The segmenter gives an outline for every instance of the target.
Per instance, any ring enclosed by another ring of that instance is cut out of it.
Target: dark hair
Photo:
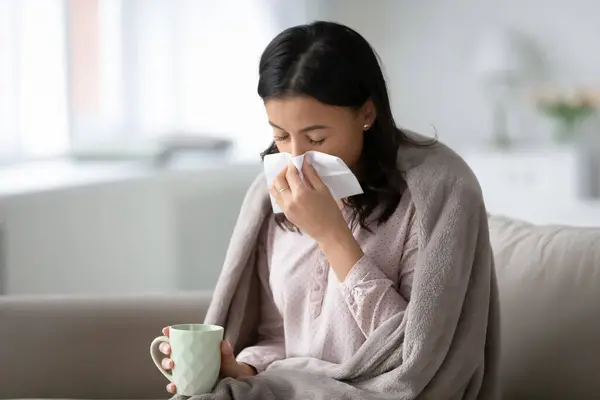
[[[362,174],[360,182],[364,193],[344,200],[353,211],[353,225],[357,222],[364,228],[368,229],[369,219],[375,211],[380,210],[374,217],[378,224],[386,222],[397,208],[406,186],[402,173],[397,166],[398,149],[401,144],[412,146],[427,146],[431,144],[420,143],[410,138],[397,127],[393,118],[384,76],[376,53],[365,39],[355,31],[343,25],[331,22],[318,21],[307,25],[300,25],[286,29],[272,40],[262,54],[259,65],[258,95],[264,100],[296,96],[309,96],[325,104],[359,109],[371,98],[376,110],[376,120],[364,137],[364,143],[360,161]],[[279,152],[274,142],[260,155],[263,160],[265,155]],[[281,215],[278,220],[279,225],[285,224],[290,230],[295,227]]]

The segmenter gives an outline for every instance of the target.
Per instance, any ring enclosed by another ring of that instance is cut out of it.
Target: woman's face
[[[272,99],[265,102],[266,110],[270,124],[273,128],[274,141],[279,151],[290,153],[295,157],[311,150],[322,152],[341,158],[351,169],[355,168],[362,153],[365,126],[371,126],[375,118],[374,108],[370,100],[359,111],[349,108],[326,105],[312,98],[299,96],[280,99]]]

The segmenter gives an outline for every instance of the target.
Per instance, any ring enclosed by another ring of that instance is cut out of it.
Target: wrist
[[[321,249],[325,248],[340,242],[346,242],[354,238],[352,232],[344,219],[342,219],[337,223],[333,224],[329,224],[328,228],[323,230],[320,235],[314,238],[317,243],[321,248]]]
[[[354,237],[351,230],[345,225],[346,229],[332,230],[330,234],[318,241],[318,245],[324,254],[339,280],[343,282],[352,268],[364,255],[362,249]]]

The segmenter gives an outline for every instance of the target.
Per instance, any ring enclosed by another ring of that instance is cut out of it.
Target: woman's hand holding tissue
[[[338,204],[311,164],[306,161],[302,164],[303,181],[297,168],[291,163],[275,178],[269,191],[283,211],[287,219],[304,233],[312,237],[319,245],[340,281],[343,281],[352,268],[364,255],[360,247],[354,238],[352,232],[342,214]]]
[[[291,163],[274,179],[273,186],[269,189],[289,221],[295,225],[304,233],[309,235],[318,242],[326,239],[337,231],[348,230],[347,224],[336,201],[313,167],[306,161],[302,165],[303,181],[295,165]]]

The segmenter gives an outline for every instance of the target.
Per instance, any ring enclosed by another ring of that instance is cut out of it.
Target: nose
[[[295,157],[303,154],[306,153],[307,149],[305,144],[298,140],[292,140],[291,147],[291,153],[293,157]]]

